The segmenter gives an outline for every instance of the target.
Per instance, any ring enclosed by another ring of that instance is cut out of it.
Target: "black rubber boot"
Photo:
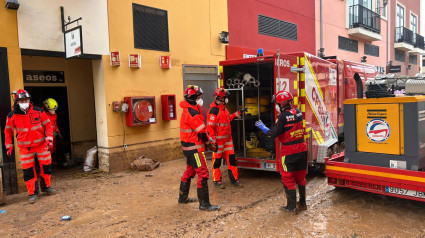
[[[34,195],[30,195],[29,198],[29,203],[31,204],[35,203],[38,198],[38,195],[36,194],[32,194]]]
[[[198,188],[197,191],[199,201],[200,207],[199,205],[199,210],[214,211],[219,209],[219,207],[214,205],[211,205],[209,199],[209,193],[208,186],[207,182],[208,180],[204,178],[202,181],[202,188]]]
[[[244,186],[238,181],[240,180],[236,180],[234,176],[232,171],[230,170],[228,170],[229,177],[231,184],[237,187],[241,188]]]
[[[185,204],[195,202],[197,201],[197,199],[188,197],[190,188],[191,179],[187,179],[189,180],[185,183],[181,181],[180,186],[179,196],[178,203],[182,203]]]
[[[299,202],[297,202],[297,207],[299,211],[306,210],[307,210],[306,199],[306,190],[305,186],[298,186],[299,193],[300,197]]]
[[[44,191],[42,190],[44,192],[48,195],[52,195],[56,194],[56,190],[50,187],[46,188]]]
[[[286,206],[281,207],[284,211],[289,212],[295,215],[296,213],[297,215],[298,209],[296,207],[296,190],[286,190],[287,204]]]

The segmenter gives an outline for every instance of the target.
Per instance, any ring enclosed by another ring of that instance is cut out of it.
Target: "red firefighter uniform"
[[[238,181],[238,173],[236,165],[235,155],[233,143],[231,133],[231,127],[230,122],[235,118],[241,115],[239,111],[232,114],[230,114],[224,104],[218,104],[214,101],[210,106],[210,109],[207,116],[207,130],[210,136],[215,139],[218,147],[218,151],[213,153],[212,161],[212,165],[213,181],[221,181],[222,173],[221,175],[220,167],[222,163],[223,156],[226,159],[229,172],[230,180],[234,182]]]
[[[13,148],[13,136],[14,130],[16,130],[17,144],[19,149],[24,178],[28,191],[29,195],[33,195],[35,191],[35,184],[37,180],[35,165],[35,156],[36,154],[40,165],[40,175],[44,181],[47,188],[50,188],[51,170],[51,155],[48,149],[47,141],[53,141],[53,132],[50,120],[49,119],[41,108],[35,107],[31,104],[26,112],[22,111],[16,103],[12,110],[7,117],[5,131],[5,144],[7,149]]]
[[[205,149],[205,142],[201,140],[198,134],[204,134],[206,137],[206,127],[204,123],[204,118],[201,113],[201,108],[197,105],[192,105],[186,101],[181,101],[180,106],[183,110],[180,122],[180,133],[182,148],[184,154],[187,158],[187,166],[186,170],[183,175],[181,180],[186,183],[189,179],[193,178],[196,174],[198,175],[197,186],[198,188],[202,188],[202,181],[203,179],[207,180],[209,178],[209,174],[204,153]]]
[[[278,117],[277,125],[273,129],[268,131],[267,134],[273,137],[277,137],[281,145],[280,150],[283,154],[282,158],[278,158],[278,163],[277,163],[284,185],[290,190],[295,190],[295,181],[297,185],[306,186],[306,180],[305,180],[307,169],[307,146],[304,140],[304,133],[302,112],[297,108],[288,107],[283,110]]]
[[[60,131],[57,124],[57,114],[51,114],[50,112],[46,111],[46,115],[49,119],[51,123],[52,127],[53,133],[60,133]],[[53,146],[51,150],[51,154],[52,153],[56,151],[56,137],[53,137]]]

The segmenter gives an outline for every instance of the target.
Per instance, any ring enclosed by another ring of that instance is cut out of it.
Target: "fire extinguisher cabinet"
[[[172,120],[176,120],[177,119],[176,102],[175,95],[161,95],[162,111],[162,119],[166,121]]]
[[[147,125],[151,124],[156,123],[156,115],[155,96],[149,96],[147,97],[125,97],[124,100],[129,106],[128,112],[126,114],[126,122],[127,126],[136,126]]]

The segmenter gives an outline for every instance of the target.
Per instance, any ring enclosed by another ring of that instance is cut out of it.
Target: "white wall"
[[[72,21],[82,16],[82,20],[78,22],[83,27],[83,51],[87,54],[96,54],[109,55],[109,39],[107,9],[107,0],[24,0],[20,2],[20,6],[17,12],[18,27],[19,47],[23,49],[29,49],[64,52],[64,41],[61,24],[61,17],[60,6],[64,6],[64,17],[66,21],[70,15]],[[68,29],[77,26],[75,22]]]

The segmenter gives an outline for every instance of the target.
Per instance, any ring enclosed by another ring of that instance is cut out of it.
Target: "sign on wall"
[[[64,71],[49,71],[29,70],[23,70],[23,73],[24,83],[65,83],[64,75]]]
[[[65,49],[66,59],[79,56],[83,54],[82,30],[82,26],[78,26],[74,28],[66,31],[65,30],[64,37],[65,45]]]
[[[111,66],[119,66],[120,64],[120,52],[118,51],[114,52],[110,52],[110,62]]]
[[[160,68],[167,69],[171,69],[171,61],[170,56],[160,56]]]
[[[129,67],[134,68],[132,67],[137,68],[141,68],[141,58],[140,54],[129,54]]]

